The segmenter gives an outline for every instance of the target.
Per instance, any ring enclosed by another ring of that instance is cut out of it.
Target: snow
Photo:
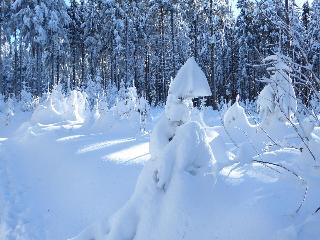
[[[176,239],[182,236],[186,239],[314,239],[319,235],[319,214],[311,214],[319,207],[317,200],[320,193],[317,186],[319,179],[319,169],[313,167],[314,161],[306,148],[302,151],[288,147],[270,150],[259,155],[251,148],[258,140],[240,144],[239,149],[235,148],[220,124],[219,114],[211,110],[205,113],[204,118],[205,126],[194,121],[178,126],[164,134],[164,139],[170,138],[173,130],[175,137],[170,141],[164,141],[165,147],[156,147],[155,156],[148,148],[149,137],[143,133],[130,131],[116,131],[103,129],[92,131],[90,126],[67,121],[45,124],[30,122],[31,113],[25,112],[17,112],[8,126],[0,130],[0,150],[1,154],[0,175],[2,180],[0,185],[1,223],[1,239],[66,239],[79,235],[77,239],[116,239],[124,239],[136,232],[135,239]],[[276,168],[281,174],[260,164],[253,164],[250,159],[269,161],[282,164],[295,171],[307,181],[309,188],[307,198],[299,213],[295,212],[303,198],[304,186],[295,176],[281,168]],[[171,174],[160,174],[167,183],[166,192],[154,185],[154,170],[167,168],[169,166],[158,166],[163,161],[150,160],[150,158],[166,158],[171,152],[174,159],[171,166]],[[320,156],[319,147],[319,131],[316,127],[311,134],[310,147],[316,156]],[[147,132],[166,118],[161,112],[152,110],[153,124],[147,126]],[[105,238],[105,233],[108,229],[112,234]],[[203,140],[207,141],[204,145],[198,144]],[[24,121],[29,124],[20,127]],[[153,130],[152,135],[159,135]],[[191,146],[198,150],[193,152]],[[211,153],[216,160],[214,164]]]
[[[82,92],[75,90],[71,91],[69,96],[65,96],[62,92],[61,86],[58,85],[54,90],[45,97],[43,102],[38,105],[33,113],[31,121],[35,123],[37,122],[46,124],[64,121],[66,120],[70,121],[74,121],[83,123],[87,118],[86,113],[87,115],[87,103],[86,96]]]
[[[51,125],[35,125],[31,124],[26,128],[20,130],[1,142],[1,179],[5,180],[6,184],[2,181],[0,192],[5,195],[6,209],[10,214],[6,217],[1,215],[1,219],[6,223],[7,233],[3,239],[65,239],[75,234],[92,222],[102,219],[106,214],[110,214],[118,208],[130,195],[136,179],[141,168],[141,164],[149,156],[142,156],[131,161],[127,157],[125,166],[120,159],[110,159],[110,155],[122,150],[125,156],[138,155],[142,152],[148,152],[147,139],[143,136],[125,136],[94,134],[71,123],[64,122]],[[118,187],[122,188],[120,192],[116,193]],[[23,228],[23,232],[18,229]]]
[[[211,96],[211,91],[205,75],[193,57],[190,57],[186,62],[179,70],[170,87],[169,93],[174,93],[176,97],[191,98],[203,96]]]
[[[198,86],[191,94],[188,88],[177,87],[177,77],[170,86],[168,99],[164,108],[150,108],[144,98],[138,98],[134,88],[123,88],[112,106],[102,97],[93,102],[92,109],[88,108],[87,95],[79,90],[66,95],[58,85],[29,109],[20,109],[21,104],[13,99],[0,99],[0,115],[1,119],[0,140],[0,239],[15,239],[52,240],[61,239],[84,240],[110,240],[215,239],[246,240],[251,239],[270,240],[301,240],[317,239],[320,235],[319,187],[320,169],[320,128],[311,115],[299,120],[292,110],[288,119],[273,115],[274,105],[264,104],[268,120],[250,115],[238,98],[224,113],[208,108],[194,109],[191,99],[209,92],[203,78],[187,79]],[[178,76],[198,77],[203,74],[191,75],[188,66],[194,70],[194,59],[189,60],[179,71]],[[266,86],[264,96],[270,93]]]
[[[272,61],[273,65],[266,70],[271,71],[271,75],[268,83],[258,96],[257,103],[261,117],[265,124],[269,124],[269,122],[275,120],[286,121],[292,119],[292,117],[297,110],[297,101],[292,81],[289,75],[290,69],[283,59],[285,57],[278,53],[277,55],[272,55],[266,58],[265,61]]]

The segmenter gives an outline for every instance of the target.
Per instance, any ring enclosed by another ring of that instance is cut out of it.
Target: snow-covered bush
[[[6,102],[4,97],[1,93],[0,96],[0,126],[5,126],[9,124],[10,120],[13,115],[14,114],[13,109],[10,108],[10,106],[8,106],[8,101]]]
[[[24,112],[28,111],[32,111],[34,108],[35,103],[31,93],[24,85],[22,90],[21,91],[20,95],[21,97],[19,104],[20,106],[20,110]]]
[[[224,116],[223,121],[225,129],[234,142],[240,143],[244,141],[247,141],[252,135],[252,134],[255,130],[255,126],[250,123],[244,109],[239,103],[239,96],[238,96],[235,103],[230,107],[228,109],[225,113]]]
[[[138,98],[136,88],[134,87],[125,88],[123,84],[122,85],[119,91],[119,96],[117,97],[115,106],[113,108],[114,113],[121,119],[128,119],[132,117],[134,115],[136,115],[138,108]]]
[[[2,101],[0,98],[0,102],[3,102],[1,103],[0,104],[2,105],[1,109],[2,107],[1,113],[2,111],[0,118],[1,116],[1,125],[7,126],[8,125],[9,125],[13,118],[15,114],[15,100],[13,97],[9,97],[5,102],[3,98],[2,97]]]
[[[137,132],[141,129],[143,130],[147,120],[148,114],[149,109],[148,104],[145,99],[137,97],[137,92],[135,87],[126,88],[122,82],[118,97],[116,99],[115,105],[110,108],[107,106],[105,97],[102,97],[101,100],[96,103],[95,112],[95,122],[93,128],[96,129],[112,129],[116,131],[124,131],[124,130]],[[123,127],[126,126],[126,128]]]
[[[138,104],[137,109],[140,115],[140,127],[142,131],[144,131],[150,115],[150,107],[148,102],[142,95],[138,100]]]
[[[95,101],[101,93],[102,92],[100,83],[101,81],[101,77],[99,71],[98,74],[95,80],[94,80],[90,77],[88,80],[87,85],[85,89],[85,93],[87,94],[87,99],[90,109],[93,109],[95,104]]]
[[[31,122],[38,122],[47,124],[50,123],[65,121],[71,121],[84,122],[88,117],[89,111],[88,104],[86,98],[86,94],[77,90],[73,90],[66,96],[63,92],[61,85],[56,85],[53,89],[51,93],[45,94],[39,104],[34,111],[31,118]]]
[[[4,114],[5,108],[5,100],[3,95],[1,93],[0,96],[0,114]]]
[[[271,74],[270,78],[266,80],[268,84],[264,88],[258,96],[257,103],[261,119],[266,124],[275,119],[282,121],[286,121],[291,119],[297,109],[297,102],[295,92],[293,87],[292,80],[289,75],[290,73],[290,67],[285,63],[284,58],[279,52],[278,54],[270,56],[264,59],[264,61],[272,64],[273,66],[267,69]]]
[[[72,90],[65,100],[64,105],[63,113],[65,121],[66,120],[68,120],[81,122],[85,122],[87,118],[88,118],[90,113],[88,112],[90,111],[87,100],[87,96],[85,92],[83,92],[76,90]]]

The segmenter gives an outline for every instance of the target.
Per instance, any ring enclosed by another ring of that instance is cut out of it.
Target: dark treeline
[[[103,0],[71,1],[69,6],[62,0],[1,0],[0,17],[0,91],[5,97],[14,96],[19,99],[22,89],[30,91],[36,97],[51,89],[56,84],[62,84],[66,91],[74,89],[84,89],[93,84],[106,91],[112,87],[118,89],[122,86],[135,86],[139,94],[145,96],[149,102],[156,105],[164,102],[167,94],[168,85],[183,62],[190,56],[194,56],[206,74],[213,93],[211,104],[222,99],[234,99],[238,93],[242,99],[254,99],[263,86],[259,80],[266,74],[262,59],[278,50],[291,59],[291,65],[294,70],[292,76],[300,97],[306,100],[311,88],[306,86],[311,83],[313,90],[317,89],[315,84],[320,75],[320,0],[314,0],[310,7],[307,2],[299,9],[291,0],[240,0],[236,3],[240,13],[235,16],[227,1],[219,0],[150,0],[130,0],[126,1],[114,0]]]

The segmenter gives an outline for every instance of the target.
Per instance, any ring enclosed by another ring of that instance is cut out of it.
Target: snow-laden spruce
[[[264,62],[274,65],[267,68],[271,75],[269,79],[266,79],[268,84],[264,88],[260,93],[257,100],[257,103],[261,118],[264,124],[268,124],[275,119],[281,121],[286,121],[290,120],[297,109],[297,102],[295,92],[293,87],[292,80],[289,75],[291,70],[289,66],[285,63],[284,59],[285,57],[279,53],[275,54],[277,55],[272,55],[264,59]]]

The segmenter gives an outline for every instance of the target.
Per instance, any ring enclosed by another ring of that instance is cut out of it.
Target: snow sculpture
[[[258,107],[263,124],[268,124],[272,119],[276,119],[282,121],[286,121],[291,119],[297,108],[297,102],[295,92],[292,83],[292,81],[289,75],[290,71],[290,67],[284,62],[284,56],[278,53],[278,54],[269,56],[263,60],[267,63],[269,62],[273,64],[273,66],[266,69],[271,73],[270,79],[266,79],[268,83],[260,93],[258,97],[257,102]]]

